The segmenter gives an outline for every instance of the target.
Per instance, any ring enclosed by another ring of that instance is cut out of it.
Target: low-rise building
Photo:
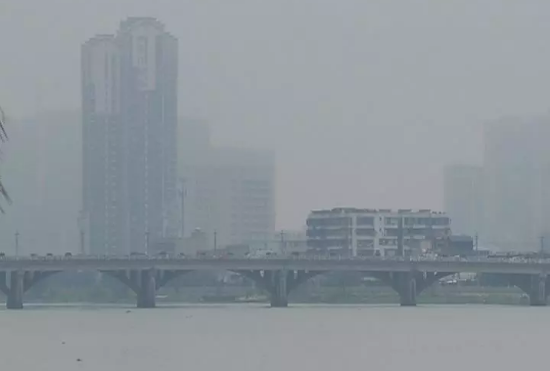
[[[418,210],[403,209],[395,211],[388,209],[335,208],[328,210],[317,210],[310,213],[307,220],[307,244],[309,249],[319,253],[328,253],[358,256],[380,255],[382,256],[395,254],[398,248],[398,241],[401,236],[404,250],[415,251],[427,251],[444,242],[451,233],[450,218],[444,212],[436,212],[428,209]]]

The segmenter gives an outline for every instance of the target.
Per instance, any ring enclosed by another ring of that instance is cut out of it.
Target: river
[[[58,307],[30,306],[22,311],[0,310],[0,351],[3,367],[11,370],[72,371],[76,370],[111,371],[166,371],[171,370],[208,371],[286,371],[404,370],[441,371],[488,370],[548,369],[550,362],[548,341],[550,333],[550,308],[536,308],[513,306],[422,306],[414,308],[401,308],[397,306],[295,306],[285,309],[272,309],[256,305],[213,305],[209,306],[179,306],[142,310],[126,307]]]

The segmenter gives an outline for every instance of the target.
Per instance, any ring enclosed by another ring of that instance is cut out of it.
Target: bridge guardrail
[[[254,257],[203,256],[198,257],[178,256],[113,256],[77,255],[75,256],[38,256],[34,257],[10,256],[1,256],[0,260],[7,261],[21,261],[25,262],[42,261],[88,261],[92,260],[101,261],[178,261],[184,260],[197,261],[217,261],[222,260],[231,261],[242,260],[287,261],[330,261],[383,263],[400,262],[422,263],[426,262],[453,263],[461,262],[468,263],[496,263],[500,264],[504,263],[531,264],[550,264],[550,259],[544,258],[520,258],[516,257],[510,258],[472,257],[468,258],[450,257],[429,257],[425,256],[411,257],[341,257],[319,256],[278,256]]]

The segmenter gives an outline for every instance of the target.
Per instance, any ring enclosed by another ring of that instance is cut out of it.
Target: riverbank
[[[435,286],[426,290],[417,297],[417,303],[422,304],[482,304],[525,305],[529,299],[518,289],[514,287],[447,286]],[[288,300],[292,303],[307,304],[397,304],[399,299],[396,293],[390,288],[383,286],[325,287],[318,287],[306,286],[300,288],[291,294]],[[189,287],[177,289],[171,288],[160,290],[157,296],[157,303],[214,303],[268,303],[268,297],[264,292],[248,287],[225,286],[227,287]],[[27,295],[25,303],[70,303],[129,304],[135,303],[135,295],[129,290],[112,290],[102,287],[92,287],[84,290],[58,289],[51,289],[38,295]]]

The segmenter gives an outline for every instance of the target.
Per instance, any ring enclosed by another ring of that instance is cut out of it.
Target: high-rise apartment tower
[[[83,221],[89,253],[110,255],[134,252],[145,252],[154,242],[177,234],[177,227],[172,216],[176,199],[177,74],[178,50],[176,38],[166,32],[162,23],[152,18],[129,18],[121,22],[118,32],[114,35],[97,35],[82,45],[82,113],[83,135]]]

